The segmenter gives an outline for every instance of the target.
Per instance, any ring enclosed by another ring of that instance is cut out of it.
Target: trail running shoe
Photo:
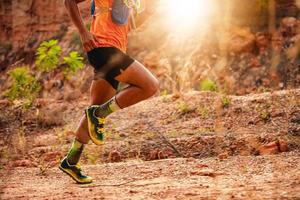
[[[96,145],[100,145],[103,144],[104,136],[104,128],[105,118],[100,118],[95,115],[95,111],[101,106],[95,105],[93,105],[86,109],[85,111],[88,123],[88,127],[89,133],[91,139]]]
[[[70,165],[67,160],[67,157],[65,157],[61,162],[59,168],[61,170],[67,174],[77,182],[77,183],[82,184],[87,184],[92,182],[92,178],[88,176],[82,174],[82,172],[81,168],[79,164],[75,165]]]

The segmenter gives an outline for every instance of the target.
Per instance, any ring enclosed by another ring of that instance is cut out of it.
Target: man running
[[[90,32],[86,29],[77,4],[86,0],[65,0],[65,5],[72,21],[77,28],[79,32],[82,44],[84,49],[87,53],[88,59],[94,70],[94,79],[90,88],[91,102],[91,106],[85,110],[85,114],[82,118],[76,132],[76,136],[66,157],[61,162],[59,168],[64,172],[71,176],[77,183],[91,183],[93,178],[84,175],[78,163],[84,148],[84,145],[88,143],[90,139],[96,144],[99,145],[103,143],[103,126],[105,122],[105,118],[110,114],[121,109],[135,104],[152,96],[157,92],[159,85],[158,81],[143,65],[126,54],[126,49],[128,38],[129,27],[128,23],[124,25],[119,25],[113,22],[111,15],[111,9],[113,5],[113,0],[94,0],[96,12],[92,19]],[[116,93],[120,81],[129,85],[129,86]]]

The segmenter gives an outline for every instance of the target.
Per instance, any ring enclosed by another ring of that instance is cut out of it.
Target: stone
[[[278,141],[274,142],[272,142],[262,146],[259,149],[259,155],[269,155],[278,154],[279,152]]]
[[[249,28],[239,28],[235,27],[233,28],[232,29],[232,36],[228,44],[230,52],[234,53],[235,54],[246,52],[252,52],[255,45],[255,37],[253,33],[252,34]]]
[[[298,22],[296,18],[292,17],[286,17],[282,19],[280,25],[281,34],[285,37],[291,37],[297,34],[297,32]]]
[[[158,158],[159,149],[153,149],[155,150],[151,150],[149,154],[149,160],[157,160]]]
[[[120,152],[116,150],[112,150],[109,154],[109,161],[112,162],[120,162],[122,160],[121,157],[121,153]]]
[[[10,105],[10,104],[9,100],[5,99],[1,99],[3,100],[0,100],[0,107],[6,107]]]
[[[229,157],[229,153],[228,152],[224,152],[220,154],[219,153],[218,158],[221,160],[223,160],[228,158]]]
[[[284,139],[283,141],[282,139],[278,141],[279,148],[280,152],[287,152],[288,150],[288,144]]]
[[[34,105],[38,108],[44,107],[48,104],[48,100],[43,98],[37,98],[34,103]]]
[[[157,156],[159,160],[160,159],[166,159],[167,157],[167,156],[163,151],[159,151]]]
[[[49,153],[45,153],[44,156],[44,160],[45,162],[56,161],[60,160],[63,156],[63,153],[61,152],[47,152]]]
[[[76,89],[74,90],[70,90],[65,92],[64,96],[64,100],[69,101],[67,102],[73,101],[81,97],[82,94],[81,94],[80,90]]]
[[[32,167],[33,165],[33,163],[29,160],[23,159],[25,160],[19,160],[12,162],[12,167]]]

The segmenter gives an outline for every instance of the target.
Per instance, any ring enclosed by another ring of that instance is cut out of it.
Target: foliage
[[[206,119],[209,115],[209,109],[207,107],[203,106],[202,106],[198,108],[197,111],[201,116],[202,118]]]
[[[80,56],[77,51],[72,51],[69,55],[68,57],[64,57],[63,60],[64,60],[63,63],[64,64],[66,65],[64,69],[64,73],[66,77],[67,77],[72,74],[76,73],[79,69],[83,69],[84,65],[83,61],[83,57]]]
[[[177,108],[180,114],[185,114],[191,111],[191,109],[190,109],[188,104],[187,103],[182,101],[183,102],[180,102],[177,106]]]
[[[270,119],[271,115],[267,110],[264,110],[260,112],[260,118],[264,121],[268,121]]]
[[[40,90],[41,88],[37,79],[33,76],[30,73],[28,66],[22,66],[24,67],[19,67],[11,71],[9,74],[12,79],[12,85],[8,91],[6,92],[5,97],[6,95],[9,99],[14,100],[18,98],[23,98],[32,101],[36,96]]]
[[[53,70],[54,69],[56,69],[59,63],[59,59],[61,54],[61,48],[58,44],[57,46],[58,41],[56,40],[49,40],[51,41],[46,41],[42,42],[40,46],[38,47],[36,55],[37,56],[35,62],[39,70],[43,72],[49,72]]]
[[[206,79],[200,82],[200,90],[203,91],[216,91],[218,90],[217,85],[213,81],[209,79]]]
[[[89,22],[87,22],[86,25],[87,30],[89,30],[90,32],[91,23]]]
[[[230,105],[231,101],[231,99],[226,95],[224,96],[222,96],[221,100],[223,107],[228,107]]]

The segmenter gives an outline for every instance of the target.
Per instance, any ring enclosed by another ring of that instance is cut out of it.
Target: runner
[[[83,47],[87,54],[88,59],[94,70],[94,79],[90,88],[91,102],[91,106],[85,110],[85,114],[82,118],[76,132],[76,136],[67,155],[61,162],[59,168],[64,172],[71,176],[77,183],[91,183],[93,178],[84,175],[78,163],[85,146],[91,139],[95,144],[99,145],[103,143],[103,126],[105,122],[105,118],[110,114],[121,109],[135,104],[152,96],[157,92],[159,85],[158,81],[143,65],[126,54],[126,48],[128,40],[129,23],[122,25],[113,22],[111,13],[114,0],[95,0],[92,5],[93,14],[94,14],[91,24],[91,28],[90,32],[86,29],[77,4],[86,0],[65,0],[65,5],[72,20],[79,32]],[[116,92],[120,82],[128,84],[128,87]]]

